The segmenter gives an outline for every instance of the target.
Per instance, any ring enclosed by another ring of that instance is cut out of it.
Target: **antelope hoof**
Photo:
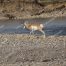
[[[47,36],[43,35],[44,38],[47,38],[45,37]]]

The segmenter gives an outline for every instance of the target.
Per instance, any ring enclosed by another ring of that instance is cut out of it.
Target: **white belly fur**
[[[33,30],[37,30],[39,28],[36,26],[31,26],[32,31]]]

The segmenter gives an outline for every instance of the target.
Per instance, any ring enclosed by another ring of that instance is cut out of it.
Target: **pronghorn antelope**
[[[24,22],[24,28],[26,28],[30,30],[31,30],[30,33],[30,34],[37,30],[43,33],[45,38],[45,33],[42,29],[44,28],[43,24],[38,22],[39,23],[35,22]]]

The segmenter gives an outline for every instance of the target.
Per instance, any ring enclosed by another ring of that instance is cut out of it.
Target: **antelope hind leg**
[[[43,34],[45,39],[45,36],[46,38],[45,33],[43,30],[40,30]]]

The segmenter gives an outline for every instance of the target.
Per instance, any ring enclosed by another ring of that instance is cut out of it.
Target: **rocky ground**
[[[0,34],[0,66],[66,66],[66,36],[48,36],[45,38],[44,39],[43,35],[34,35],[20,34]]]

